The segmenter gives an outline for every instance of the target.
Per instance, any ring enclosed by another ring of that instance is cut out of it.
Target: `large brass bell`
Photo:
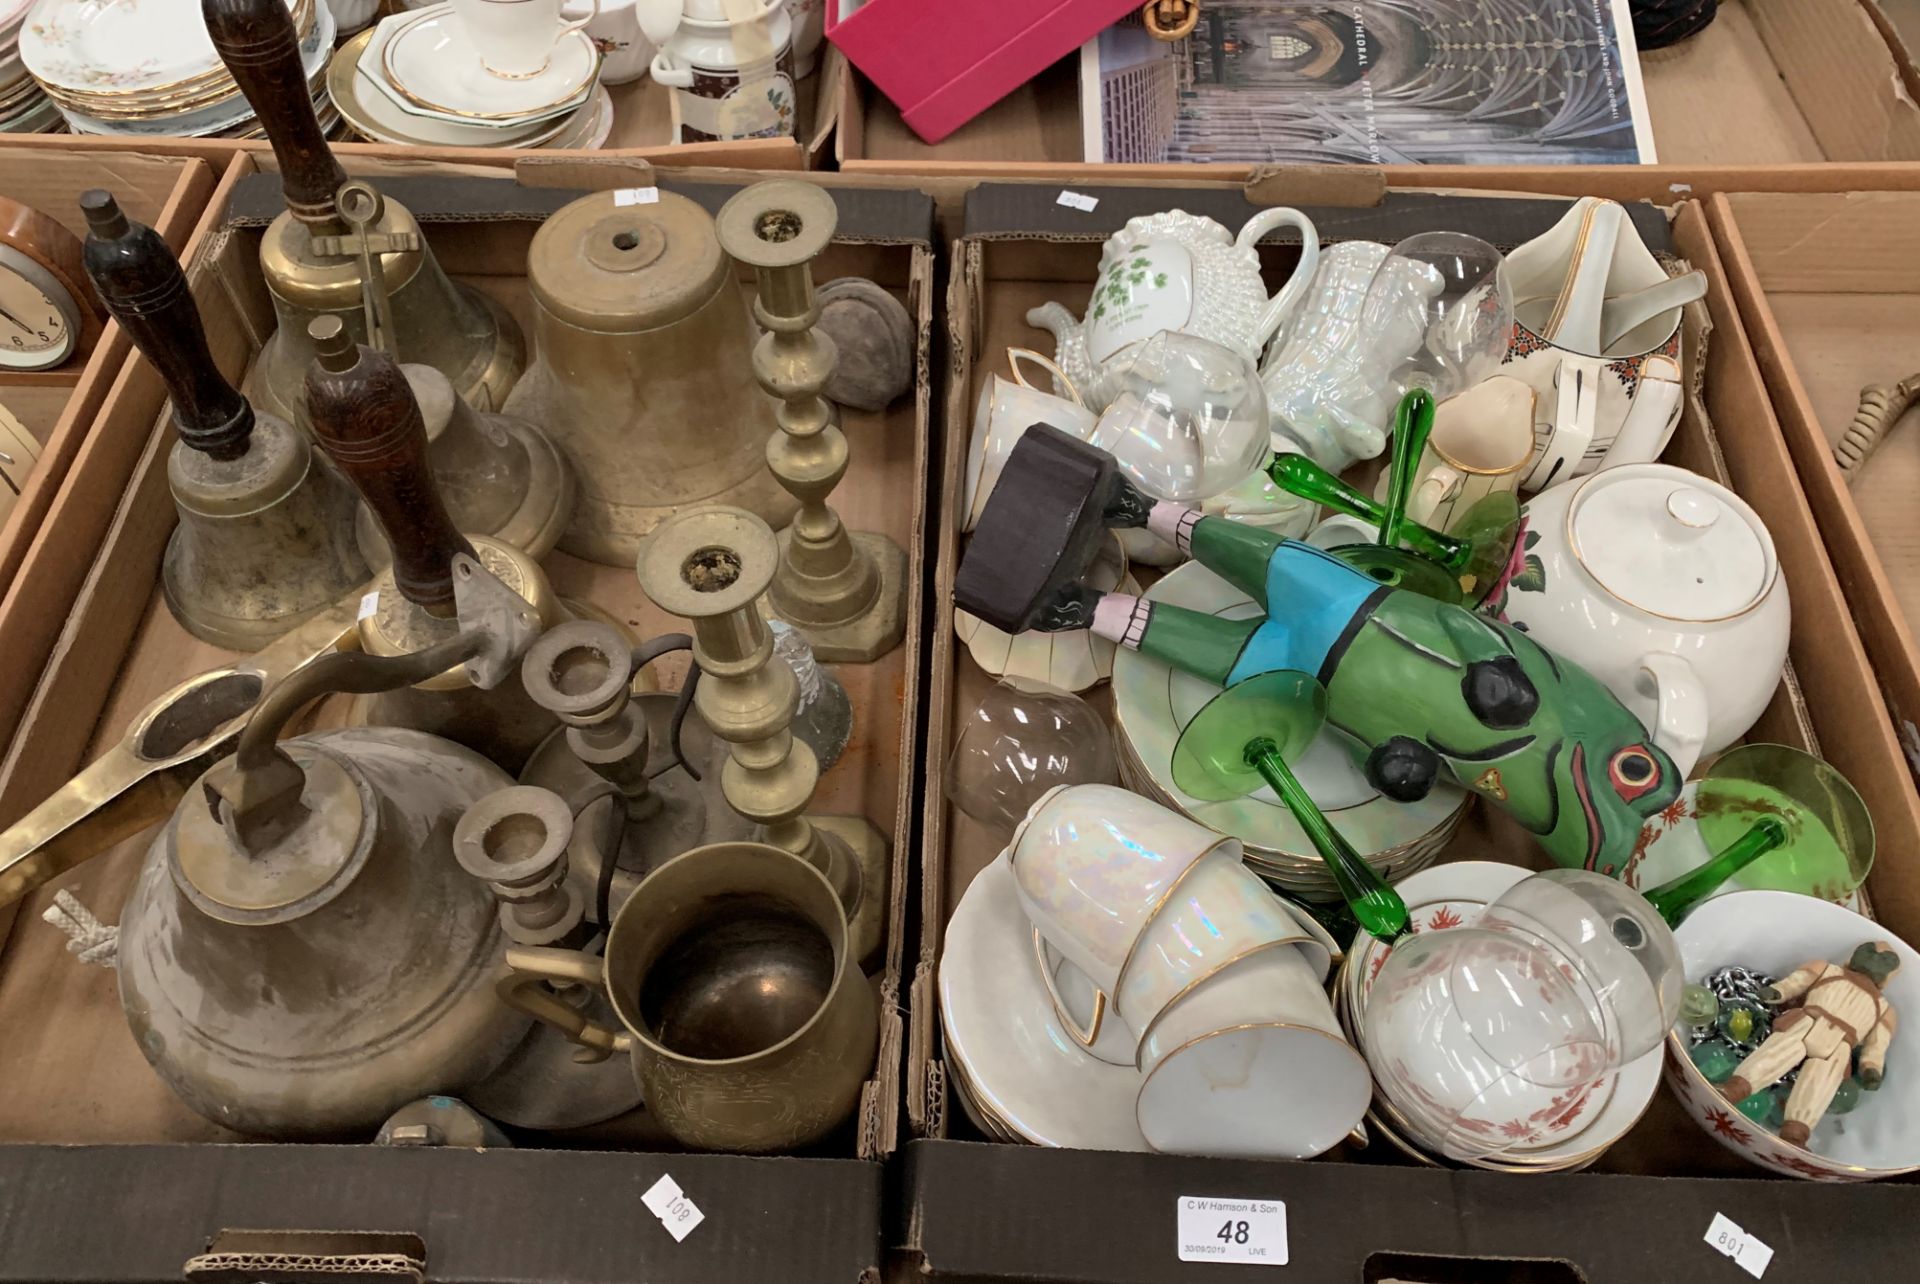
[[[168,476],[180,518],[162,564],[163,595],[176,619],[197,638],[235,650],[253,651],[347,594],[372,574],[351,534],[354,492],[312,448],[307,436],[273,414],[258,414],[220,372],[211,356],[199,314],[179,264],[153,229],[128,219],[108,192],[93,190],[80,201],[90,228],[84,251],[85,268],[103,302],[168,385],[177,440],[169,457]]]
[[[463,535],[451,522],[428,461],[428,446],[420,410],[400,369],[385,353],[355,343],[337,317],[321,317],[310,324],[318,357],[308,377],[306,396],[314,437],[360,492],[387,539],[394,557],[363,600],[359,623],[361,649],[376,655],[404,655],[424,650],[454,634],[455,585],[451,569],[455,556],[472,556],[538,613],[542,630],[569,618],[546,576],[524,552],[497,540]],[[535,747],[558,725],[553,715],[535,706],[518,682],[478,689],[457,666],[449,670],[407,687],[364,697],[355,706],[352,721],[427,730],[478,751],[510,771],[517,771]]]
[[[279,322],[247,384],[258,404],[298,424],[303,382],[314,355],[308,335],[308,323],[322,315],[338,317],[358,340],[370,343],[363,294],[386,298],[391,318],[390,351],[441,371],[463,398],[486,409],[499,407],[525,364],[524,342],[513,319],[490,299],[448,279],[425,242],[418,224],[408,210],[365,189],[343,210],[338,193],[348,178],[333,155],[315,115],[299,55],[294,25],[284,0],[203,0],[203,15],[214,45],[262,124],[279,162],[288,209],[268,226],[261,249],[262,270]]]
[[[446,377],[433,367],[410,363],[400,366],[422,415],[432,473],[455,527],[463,532],[495,538],[537,560],[553,550],[573,511],[576,489],[571,466],[543,430],[525,419],[477,410],[458,397]],[[392,558],[372,510],[361,507],[355,531],[370,564],[383,569]]]
[[[663,190],[656,204],[620,205],[612,192],[587,196],[561,209],[542,225],[529,248],[528,277],[535,306],[535,359],[505,408],[547,426],[574,464],[581,488],[575,517],[559,544],[563,551],[609,565],[632,566],[643,536],[666,517],[691,506],[719,503],[745,508],[779,529],[799,507],[767,469],[767,441],[776,432],[775,403],[755,385],[751,353],[753,333],[742,291],[716,238],[712,217],[690,199]]]
[[[492,989],[506,941],[492,895],[457,867],[449,847],[455,823],[474,802],[510,783],[503,772],[474,753],[437,737],[398,728],[350,728],[279,740],[287,725],[310,701],[334,691],[380,689],[462,665],[481,686],[507,679],[538,626],[532,608],[463,556],[456,565],[461,621],[454,636],[419,655],[386,658],[339,651],[303,664],[258,697],[258,674],[242,668],[196,687],[211,699],[203,721],[251,706],[234,755],[217,762],[181,795],[171,822],[155,839],[120,915],[117,968],[122,1005],[136,1041],[159,1075],[193,1110],[242,1133],[285,1138],[364,1136],[403,1103],[434,1092],[457,1091],[488,1076],[527,1035],[527,1023],[498,1004]],[[0,899],[10,900],[150,819],[151,794],[143,788],[105,790],[91,768],[0,838]],[[223,739],[234,718],[224,717],[200,742]],[[106,758],[124,779],[126,763],[118,749]],[[157,722],[143,719],[142,738],[162,734]]]

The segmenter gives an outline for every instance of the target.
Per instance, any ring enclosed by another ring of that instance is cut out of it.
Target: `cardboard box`
[[[1055,205],[1052,185],[981,184],[967,200],[966,235],[954,244],[946,323],[954,376],[947,390],[928,693],[919,955],[912,987],[904,1196],[891,1230],[925,1272],[942,1278],[1143,1281],[1159,1284],[1225,1268],[1174,1259],[1174,1201],[1180,1197],[1277,1198],[1289,1202],[1294,1276],[1332,1282],[1359,1279],[1633,1281],[1665,1275],[1705,1278],[1720,1266],[1692,1259],[1716,1209],[1776,1246],[1790,1240],[1766,1278],[1831,1280],[1844,1241],[1848,1270],[1893,1269],[1905,1250],[1844,1228],[1865,1225],[1835,1193],[1771,1181],[1701,1133],[1662,1088],[1640,1123],[1599,1161],[1601,1175],[1506,1177],[1409,1168],[1390,1148],[1338,1152],[1311,1165],[1055,1151],[983,1142],[950,1098],[940,1040],[937,978],[943,925],[973,876],[995,856],[1001,844],[936,793],[951,742],[989,681],[954,638],[952,592],[962,544],[958,529],[966,449],[979,381],[1003,367],[1008,346],[1053,347],[1023,320],[1028,307],[1055,298],[1076,312],[1085,303],[1102,240],[1132,215],[1176,206],[1238,228],[1258,205],[1242,187],[1189,183],[1173,188],[1084,186],[1099,204],[1087,214]],[[1667,461],[1722,480],[1751,503],[1769,527],[1793,596],[1794,640],[1779,691],[1750,738],[1817,748],[1858,785],[1877,819],[1881,854],[1869,888],[1876,913],[1903,937],[1920,930],[1920,869],[1909,856],[1920,837],[1920,812],[1847,606],[1772,415],[1700,201],[1673,206],[1669,251],[1708,274],[1710,295],[1688,315],[1693,340],[1710,324],[1700,395],[1690,396]],[[1508,248],[1548,227],[1564,205],[1479,194],[1465,202],[1391,189],[1375,201],[1331,203],[1341,188],[1329,184],[1302,201],[1325,239],[1395,239],[1428,226],[1470,230]],[[1442,859],[1497,858],[1539,867],[1545,854],[1512,822],[1483,806],[1473,809]],[[1876,1208],[1920,1213],[1920,1195],[1880,1189],[1862,1194]],[[1281,280],[1293,250],[1261,247],[1269,281]],[[1533,1258],[1524,1268],[1482,1259]]]
[[[176,251],[183,249],[214,187],[218,173],[198,158],[157,156],[146,151],[83,149],[60,146],[17,147],[9,141],[0,148],[0,192],[50,217],[82,240],[87,230],[77,202],[82,193],[97,186],[113,191],[129,216],[154,226]],[[95,442],[90,435],[96,414],[132,348],[118,326],[109,321],[89,351],[77,352],[60,367],[44,372],[0,372],[0,400],[41,444],[41,457],[0,528],[0,594],[6,594],[75,462],[123,443]]]
[[[1858,625],[1874,663],[1900,743],[1920,774],[1920,650],[1916,650],[1914,624],[1920,613],[1920,530],[1912,507],[1920,466],[1912,445],[1913,415],[1901,418],[1878,449],[1850,475],[1841,473],[1834,450],[1853,419],[1864,386],[1896,384],[1920,370],[1920,272],[1915,271],[1915,235],[1920,232],[1920,193],[1843,189],[1797,193],[1723,194],[1709,202],[1733,289],[1792,454],[1840,578],[1848,612]]]
[[[1862,162],[1920,160],[1920,72],[1877,0],[1722,0],[1718,18],[1695,39],[1640,59],[1660,161],[1667,166],[1771,165],[1826,161]],[[935,146],[921,142],[893,105],[853,73],[840,86],[835,154],[843,168],[927,175],[963,171],[1005,177],[1039,171],[1065,179],[1083,160],[1077,53],[1056,63]],[[1102,170],[1102,182],[1123,176],[1181,181],[1246,178],[1246,165],[1165,165]],[[1450,186],[1456,167],[1429,167],[1424,178],[1396,181]]]
[[[893,844],[886,944],[875,977],[882,1027],[879,1057],[853,1120],[800,1158],[677,1154],[644,1116],[564,1135],[522,1134],[523,1151],[397,1153],[372,1147],[247,1146],[178,1102],[149,1068],[127,1030],[112,972],[79,965],[37,915],[52,889],[24,901],[0,964],[0,1076],[8,1082],[0,1122],[0,1223],[9,1226],[0,1279],[168,1279],[223,1230],[405,1231],[423,1239],[434,1279],[802,1279],[847,1284],[878,1268],[880,1163],[896,1143],[902,1034],[900,999],[917,753],[933,283],[929,200],[898,190],[842,194],[838,237],[815,271],[873,277],[905,300],[920,332],[917,387],[882,414],[844,413],[853,464],[834,501],[850,528],[884,530],[911,553],[907,640],[873,664],[836,666],[854,704],[855,736],[814,797],[815,812],[865,814]],[[68,523],[49,526],[41,541],[79,542],[85,521],[103,526],[72,566],[42,562],[20,614],[0,621],[10,651],[56,633],[0,776],[0,821],[11,822],[122,734],[130,716],[173,683],[232,657],[183,633],[159,598],[155,578],[174,516],[165,470],[171,440],[158,378],[138,359],[128,362],[99,416],[99,429],[141,447],[117,486],[98,481],[66,493]],[[521,184],[505,172],[479,178],[417,173],[382,185],[419,215],[441,265],[529,321],[524,256],[539,222],[581,192]],[[274,324],[258,268],[260,186],[278,187],[246,153],[231,164],[190,247],[187,268],[217,362],[237,380]],[[649,636],[675,623],[643,599],[630,568],[593,566],[555,553],[545,563],[560,593],[590,600]],[[81,866],[61,882],[111,922],[152,836],[148,832]],[[660,1174],[670,1172],[707,1218],[680,1246],[635,1205]],[[85,1235],[41,1202],[57,1189],[88,1189],[88,1216],[122,1207],[115,1235]],[[647,174],[714,210],[755,173]],[[631,164],[528,170],[529,179],[632,187]],[[377,167],[354,157],[348,169],[378,179]]]

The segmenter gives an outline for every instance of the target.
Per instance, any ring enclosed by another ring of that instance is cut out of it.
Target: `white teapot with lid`
[[[1255,214],[1236,235],[1212,219],[1176,210],[1132,218],[1106,242],[1084,323],[1055,301],[1028,311],[1028,324],[1053,332],[1058,347],[1055,359],[1091,410],[1103,410],[1113,391],[1102,387],[1102,377],[1127,350],[1162,331],[1174,331],[1208,339],[1234,350],[1256,364],[1263,349],[1312,284],[1320,247],[1314,225],[1298,210],[1277,207]],[[1296,228],[1303,238],[1300,260],[1284,287],[1270,298],[1262,280],[1256,244],[1268,231],[1285,226]]]
[[[1502,614],[1548,650],[1587,669],[1645,723],[1684,773],[1699,757],[1726,748],[1753,726],[1778,686],[1788,647],[1791,614],[1787,587],[1770,534],[1753,509],[1728,489],[1694,473],[1660,463],[1615,467],[1548,489],[1527,504],[1522,567],[1508,586]]]

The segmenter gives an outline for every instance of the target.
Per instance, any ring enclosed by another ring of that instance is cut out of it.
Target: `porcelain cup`
[[[1179,999],[1156,1020],[1140,1046],[1141,1087],[1135,1114],[1143,1136],[1155,1149],[1168,1152],[1302,1159],[1318,1155],[1343,1140],[1365,1114],[1373,1086],[1365,1060],[1344,1038],[1315,966],[1297,947],[1251,954]]]
[[[1321,521],[1307,535],[1304,541],[1316,547],[1327,550],[1350,545],[1376,543],[1379,528],[1363,519],[1343,514],[1334,514]]]
[[[555,45],[567,34],[586,28],[598,13],[598,0],[590,0],[587,16],[567,22],[561,16],[563,0],[451,0],[452,8],[487,73],[506,79],[528,79],[547,69]]]
[[[1276,949],[1296,953],[1309,965],[1317,981],[1323,981],[1331,968],[1331,952],[1268,887],[1243,864],[1237,853],[1217,848],[1198,860],[1143,928],[1117,981],[1116,1008],[1129,1027],[1143,1035],[1168,1008],[1216,976],[1256,953]]]
[[[1104,785],[1059,786],[1037,800],[1013,835],[1010,856],[1023,909],[1044,940],[1087,976],[1100,995],[1103,1014],[1148,922],[1167,904],[1195,864],[1215,850],[1238,863],[1242,845],[1125,789]],[[1095,1031],[1082,1024],[1077,1035],[1091,1047]]]
[[[1415,486],[1408,502],[1408,516],[1415,521],[1442,532],[1451,530],[1455,520],[1489,495],[1517,491],[1535,449],[1530,388],[1516,380],[1497,376],[1441,404],[1417,470]],[[1519,413],[1503,413],[1494,403],[1503,388],[1513,388],[1521,395],[1511,399]],[[1390,476],[1383,472],[1375,489],[1376,498],[1385,501]]]
[[[971,436],[963,502],[966,514],[962,529],[970,532],[979,520],[1007,459],[1022,434],[1032,425],[1045,422],[1084,439],[1092,432],[1097,418],[1080,403],[1078,390],[1051,360],[1028,349],[1009,349],[1011,379],[989,373],[980,392]],[[1048,372],[1070,395],[1062,398],[1028,383],[1022,371],[1022,362],[1030,362]]]

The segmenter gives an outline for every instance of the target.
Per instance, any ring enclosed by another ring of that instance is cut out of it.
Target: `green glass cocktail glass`
[[[1408,912],[1402,899],[1336,829],[1286,765],[1312,743],[1326,720],[1325,688],[1307,673],[1279,670],[1254,676],[1221,691],[1186,724],[1172,757],[1173,781],[1181,791],[1204,802],[1239,798],[1269,785],[1289,809],[1331,871],[1351,914],[1373,935],[1389,942],[1407,930]]]
[[[1831,901],[1844,900],[1864,882],[1875,856],[1873,820],[1858,792],[1837,769],[1820,758],[1790,746],[1753,743],[1723,753],[1696,786],[1695,807],[1700,835],[1714,857],[1705,864],[1644,894],[1665,920],[1674,923],[1737,874],[1745,888],[1789,891]]]

